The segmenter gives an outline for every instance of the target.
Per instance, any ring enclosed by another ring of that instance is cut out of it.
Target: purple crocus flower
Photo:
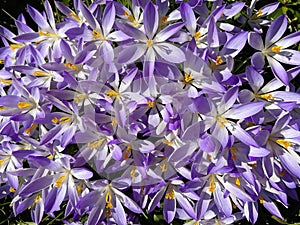
[[[293,50],[287,48],[300,41],[300,32],[293,33],[281,39],[280,39],[284,33],[287,27],[287,19],[284,14],[273,21],[267,32],[264,43],[260,35],[256,33],[249,33],[249,44],[255,49],[260,51],[252,55],[251,61],[253,66],[258,69],[263,69],[265,63],[264,58],[266,57],[274,75],[278,79],[286,85],[288,85],[290,81],[286,71],[279,62],[291,65],[299,65],[300,55],[299,51]]]

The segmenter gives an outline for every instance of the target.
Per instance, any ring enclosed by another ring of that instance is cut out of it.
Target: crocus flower
[[[249,33],[249,44],[255,49],[260,51],[252,56],[251,60],[254,67],[258,69],[262,69],[265,63],[264,58],[266,57],[269,64],[275,77],[286,85],[290,84],[289,83],[289,78],[285,69],[279,62],[292,65],[299,65],[300,53],[297,51],[289,49],[287,48],[300,41],[300,33],[298,32],[289,35],[281,39],[280,39],[284,33],[287,27],[287,19],[284,14],[273,21],[267,32],[264,43],[259,34],[255,33]]]

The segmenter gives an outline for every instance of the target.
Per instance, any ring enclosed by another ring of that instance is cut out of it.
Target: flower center
[[[109,90],[111,91],[107,91],[106,94],[108,98],[115,97],[113,98],[119,97],[119,93],[114,90]]]
[[[155,102],[153,101],[147,101],[147,105],[151,108],[153,108],[155,106]]]
[[[185,73],[184,76],[183,82],[187,84],[191,82],[193,79],[192,75],[190,74]]]
[[[226,126],[224,125],[228,123],[228,120],[227,120],[223,117],[221,115],[217,115],[216,118],[217,122],[220,124],[221,128],[224,128]]]
[[[199,31],[195,33],[194,36],[196,40],[197,41],[201,36],[201,32]]]
[[[146,46],[149,47],[151,47],[154,43],[154,42],[152,39],[148,39],[146,42]]]

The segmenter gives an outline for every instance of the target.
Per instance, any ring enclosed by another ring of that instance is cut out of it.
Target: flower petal
[[[158,11],[157,6],[152,3],[152,1],[149,1],[144,10],[144,14],[143,17],[145,32],[148,38],[148,39],[152,40],[158,28],[158,24],[159,20],[158,15]]]
[[[276,78],[280,80],[283,84],[288,85],[289,83],[289,79],[286,71],[282,65],[276,60],[269,56],[267,56],[267,59],[272,70],[272,71]]]
[[[287,19],[285,14],[284,14],[280,16],[273,21],[267,32],[265,40],[265,47],[267,48],[281,38],[285,31],[287,27]]]

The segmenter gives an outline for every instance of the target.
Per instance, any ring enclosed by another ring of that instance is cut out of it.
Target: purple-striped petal
[[[158,13],[157,6],[152,3],[152,1],[149,1],[144,10],[144,13],[143,18],[145,31],[148,38],[148,39],[152,40],[158,28],[159,17]]]
[[[39,178],[32,181],[26,185],[19,191],[19,195],[22,196],[26,196],[39,191],[46,188],[52,184],[53,180],[53,176],[45,176],[40,178]]]
[[[154,45],[154,48],[158,55],[164,59],[165,60],[172,63],[180,63],[185,61],[185,55],[183,51],[179,48],[171,44],[167,43],[159,43]]]
[[[287,19],[285,14],[284,14],[280,16],[273,21],[267,32],[265,40],[265,44],[266,48],[267,48],[281,38],[285,31],[287,27]]]
[[[286,71],[282,65],[276,60],[273,58],[269,56],[267,56],[267,59],[274,75],[275,75],[275,77],[279,79],[283,84],[288,85],[289,83],[289,79]]]
[[[180,7],[180,11],[182,18],[183,22],[184,20],[185,25],[189,32],[193,35],[196,33],[196,28],[197,24],[195,16],[192,8],[188,3],[184,2],[183,1]]]
[[[264,49],[264,45],[263,41],[261,37],[262,36],[255,32],[250,32],[248,38],[248,42],[250,46],[257,50],[262,50]]]
[[[145,53],[147,49],[146,45],[144,44],[136,44],[124,48],[119,54],[118,59],[118,63],[127,64],[133,63],[134,62],[142,57]]]
[[[300,65],[300,52],[295,50],[287,49],[285,49],[279,52],[279,53],[274,55],[273,57],[280,62],[291,65]]]

